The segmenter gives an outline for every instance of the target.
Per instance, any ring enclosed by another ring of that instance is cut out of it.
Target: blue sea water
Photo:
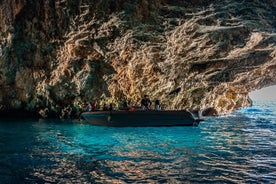
[[[268,102],[255,102],[254,106],[237,111],[227,116],[212,118],[208,118],[197,127],[120,128],[102,127],[90,125],[84,121],[62,120],[20,120],[12,121],[0,119],[0,183],[135,183],[276,183],[276,101]]]

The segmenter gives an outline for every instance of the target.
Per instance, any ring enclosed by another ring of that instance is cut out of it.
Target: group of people
[[[144,95],[144,97],[141,101],[141,105],[143,110],[151,110],[151,107],[152,103],[148,96],[149,95]],[[161,110],[160,102],[157,98],[157,100],[155,100],[154,109],[157,110]]]
[[[84,108],[83,111],[87,112],[99,110],[97,108],[97,106],[96,102],[92,103],[88,102]],[[111,104],[109,104],[109,106],[105,103],[103,106],[102,110],[105,111],[109,111],[114,110],[114,106],[111,102]]]
[[[143,99],[141,101],[141,106],[142,110],[151,110],[151,106],[152,104],[151,100],[150,100],[148,95],[144,95]],[[96,102],[92,103],[90,103],[88,102],[84,108],[83,111],[87,112],[92,111],[94,111],[98,110]],[[115,109],[113,104],[111,103],[109,106],[105,103],[102,108],[101,110],[106,111],[110,111]],[[125,102],[124,104],[123,102],[123,107],[119,109],[126,110],[134,111],[135,109],[135,108],[131,106],[130,108],[127,102]],[[161,107],[159,99],[155,100],[154,109],[155,110],[161,110]]]
[[[96,102],[92,103],[88,102],[87,103],[84,109],[85,112],[94,111],[96,110]]]

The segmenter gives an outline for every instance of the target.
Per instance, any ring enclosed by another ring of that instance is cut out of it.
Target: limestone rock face
[[[236,109],[251,105],[251,101],[248,96],[248,92],[264,87],[276,84],[276,0],[263,1],[217,0],[206,1],[200,0],[185,1],[181,0],[105,0],[98,1],[81,0],[1,0],[0,5],[0,105],[2,109],[17,109],[34,110],[43,114],[50,112],[63,113],[69,105],[77,110],[87,101],[96,101],[100,106],[104,103],[113,103],[117,104],[125,100],[131,101],[131,105],[139,105],[143,95],[148,94],[152,101],[159,99],[163,108],[168,109],[176,109],[201,110],[206,114],[215,114],[228,113]]]

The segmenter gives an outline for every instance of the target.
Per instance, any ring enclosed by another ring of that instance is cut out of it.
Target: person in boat
[[[161,110],[160,102],[157,98],[157,100],[155,100],[155,110]]]
[[[123,109],[128,109],[129,108],[128,105],[127,101],[124,101],[123,105]]]
[[[97,102],[95,100],[95,102],[91,104],[91,111],[96,111],[97,109]]]
[[[109,106],[109,111],[111,111],[115,110],[114,106],[111,102]]]
[[[148,95],[144,95],[144,97],[141,101],[141,105],[143,110],[150,110],[150,107],[152,103],[149,98]]]
[[[104,103],[103,107],[103,111],[108,111],[109,109],[106,103]]]
[[[86,107],[84,109],[85,112],[89,112],[92,111],[92,106],[90,102],[89,101],[86,105]]]
[[[129,110],[129,106],[127,101],[123,101],[119,108],[119,110]]]

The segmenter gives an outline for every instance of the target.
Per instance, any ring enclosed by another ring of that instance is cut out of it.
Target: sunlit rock
[[[153,101],[159,98],[163,109],[177,109],[200,110],[211,115],[223,114],[253,104],[247,95],[250,91],[271,85],[276,84],[276,49],[275,18],[276,1],[227,1],[170,1],[164,0],[118,1],[72,1],[60,0],[38,1],[23,1],[2,0],[0,4],[0,44],[0,103],[2,108],[34,110],[46,116],[49,110],[62,115],[69,106],[75,107],[70,114],[77,114],[86,101],[96,102],[100,105],[107,103],[113,103],[117,105],[126,99],[132,105],[139,105],[141,99],[144,94],[148,94]]]

